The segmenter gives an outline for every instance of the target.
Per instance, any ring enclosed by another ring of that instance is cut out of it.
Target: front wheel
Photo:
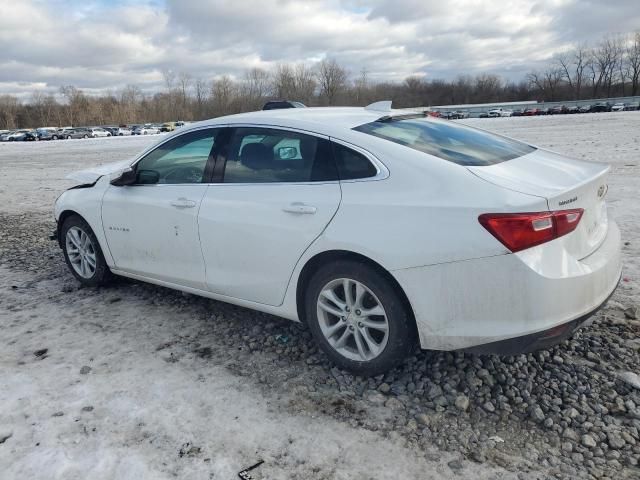
[[[90,226],[80,216],[72,215],[65,220],[61,229],[62,246],[66,263],[73,275],[83,284],[89,286],[98,286],[107,283],[111,277],[111,273],[106,263],[98,241]]]
[[[305,294],[305,311],[308,324],[313,336],[331,360],[339,366],[356,374],[371,376],[384,372],[400,364],[413,350],[416,344],[415,324],[407,308],[390,280],[376,269],[353,261],[339,261],[321,268],[312,276]]]

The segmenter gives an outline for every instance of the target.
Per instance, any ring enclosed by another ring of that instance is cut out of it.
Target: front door
[[[110,186],[103,198],[102,211],[103,225],[109,249],[114,259],[116,269],[190,287],[205,289],[205,268],[198,233],[198,212],[207,187],[207,173],[211,168],[215,141],[218,130],[209,128],[188,132],[172,138],[147,154],[135,165],[137,181],[133,186]]]

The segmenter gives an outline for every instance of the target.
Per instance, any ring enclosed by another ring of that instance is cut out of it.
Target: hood
[[[123,161],[114,162],[93,167],[89,169],[73,172],[67,175],[66,178],[87,184],[95,183],[99,178],[103,176],[122,172],[123,170],[131,165],[131,160],[125,160]]]

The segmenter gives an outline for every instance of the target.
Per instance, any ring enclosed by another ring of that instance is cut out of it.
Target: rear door
[[[305,250],[322,232],[337,210],[342,196],[328,138],[285,129],[247,126],[232,129],[228,145],[216,164],[216,183],[209,185],[202,201],[199,216],[199,233],[206,265],[206,284],[212,292],[245,300],[271,305],[280,305],[295,265]]]
[[[494,165],[467,167],[476,175],[497,185],[524,193],[546,198],[550,210],[584,209],[584,213],[575,231],[563,240],[568,251],[578,259],[584,258],[597,249],[606,236],[608,225],[605,197],[607,192],[607,178],[610,167],[606,164],[574,160],[545,150],[537,150],[527,155]]]

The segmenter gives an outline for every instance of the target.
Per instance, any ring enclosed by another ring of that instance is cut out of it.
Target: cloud
[[[325,57],[335,58],[354,74],[365,68],[375,80],[399,80],[415,74],[436,78],[451,78],[458,75],[493,72],[518,81],[530,69],[542,64],[555,53],[576,43],[596,40],[609,32],[629,32],[640,25],[640,11],[635,0],[520,0],[502,1],[450,0],[446,2],[430,0],[245,0],[232,2],[224,0],[96,0],[0,0],[0,92],[25,96],[31,87],[56,92],[61,85],[70,84],[92,92],[118,89],[133,83],[150,92],[163,88],[162,70],[185,71],[197,78],[211,79],[224,74],[240,77],[248,67],[269,68],[281,62],[314,62]]]

